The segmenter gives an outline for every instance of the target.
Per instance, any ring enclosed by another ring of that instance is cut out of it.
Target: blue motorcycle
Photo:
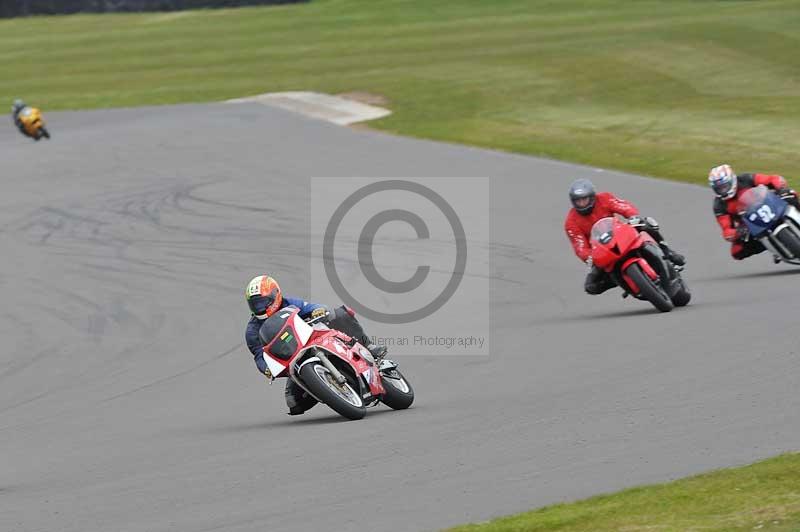
[[[800,212],[767,187],[761,185],[744,191],[739,199],[743,209],[740,213],[742,221],[748,229],[751,238],[759,240],[777,259],[793,264],[800,265]]]

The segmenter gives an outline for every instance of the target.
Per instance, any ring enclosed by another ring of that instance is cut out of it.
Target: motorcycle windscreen
[[[293,316],[293,312],[279,311],[264,321],[259,330],[259,335],[264,345],[268,345],[278,334],[282,330],[289,319]]]
[[[592,227],[590,235],[590,240],[604,245],[609,243],[613,237],[613,231],[614,219],[610,217],[599,219]]]
[[[274,314],[263,323],[259,330],[259,335],[264,343],[267,347],[267,352],[276,358],[283,360],[288,360],[298,350],[298,343],[296,335],[291,327],[292,319],[296,312],[283,310]]]
[[[776,226],[780,221],[786,211],[787,203],[762,184],[743,192],[739,199],[742,209],[741,213],[742,219],[752,236],[758,237]]]

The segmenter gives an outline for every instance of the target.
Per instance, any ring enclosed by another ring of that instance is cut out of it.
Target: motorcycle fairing
[[[385,393],[374,359],[369,351],[359,343],[355,343],[352,347],[346,346],[335,330],[328,330],[318,340],[316,346],[348,363],[355,370],[357,377],[363,378],[363,382],[362,397],[367,390],[371,395],[378,396]]]
[[[763,185],[759,185],[743,192],[739,200],[743,208],[741,218],[753,238],[760,238],[778,226],[787,211],[788,203]]]
[[[265,321],[259,330],[259,334],[265,345],[263,349],[263,354],[266,364],[275,378],[279,377],[286,371],[289,361],[305,346],[312,334],[313,328],[300,318],[298,310],[293,308],[287,308],[279,311]]]
[[[640,232],[631,226],[617,221],[611,217],[600,219],[593,227],[591,235],[592,258],[595,265],[609,273],[613,271],[618,261],[632,250],[640,247],[650,242],[655,242],[651,236],[645,232]]]
[[[40,110],[36,108],[27,107],[20,113],[19,118],[28,134],[35,135],[43,124],[42,116]]]
[[[743,193],[739,199],[742,209],[739,213],[752,238],[758,239],[773,255],[780,257],[787,263],[800,264],[800,257],[795,257],[780,241],[777,237],[782,231],[792,231],[800,238],[800,213],[791,205],[765,186],[761,185],[747,190]]]
[[[263,356],[274,378],[285,376],[287,369],[291,368],[288,376],[308,391],[298,377],[300,368],[311,360],[320,360],[313,354],[321,349],[327,354],[332,356],[331,362],[336,364],[333,359],[338,358],[344,362],[339,370],[346,369],[354,377],[363,397],[379,396],[385,393],[375,361],[370,352],[363,346],[355,341],[351,346],[346,341],[349,337],[342,338],[343,333],[327,327],[308,325],[299,315],[299,310],[293,307],[287,307],[274,314],[261,325],[259,335],[265,344]],[[306,357],[306,351],[311,355]]]

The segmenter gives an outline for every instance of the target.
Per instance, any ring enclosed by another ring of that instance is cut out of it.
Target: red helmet
[[[245,293],[249,308],[253,315],[259,319],[266,319],[282,307],[282,295],[281,290],[277,282],[272,278],[266,275],[261,275],[252,279],[247,286]]]

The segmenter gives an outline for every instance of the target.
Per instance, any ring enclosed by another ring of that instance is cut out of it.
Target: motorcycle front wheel
[[[300,376],[304,383],[316,398],[344,417],[353,420],[362,419],[366,414],[366,407],[360,394],[347,382],[341,385],[337,383],[332,373],[323,365],[319,362],[314,361],[304,365],[300,371]]]
[[[789,229],[784,229],[777,234],[775,238],[796,258],[800,258],[800,240],[794,232]]]
[[[674,307],[673,302],[664,290],[645,274],[639,265],[635,263],[627,268],[626,273],[636,285],[639,288],[641,297],[651,302],[655,308],[662,312],[670,312]]]

